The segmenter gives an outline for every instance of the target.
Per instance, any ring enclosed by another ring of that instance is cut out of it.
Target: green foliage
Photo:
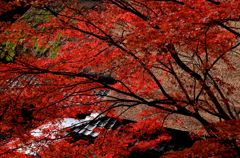
[[[41,24],[49,20],[51,20],[49,19],[53,17],[53,16],[49,11],[42,9],[34,8],[30,8],[23,16],[22,18],[25,20],[34,27],[36,27]]]
[[[52,46],[50,50],[50,55],[49,53],[50,57],[51,58],[55,58],[57,55],[59,48],[59,47],[61,44],[61,42],[63,38],[61,34],[59,34],[58,33],[57,38],[55,41],[51,41],[48,43]]]
[[[58,34],[56,38],[56,40],[50,41],[48,42],[46,46],[40,46],[37,38],[34,41],[34,43],[33,48],[31,48],[35,55],[38,57],[46,56],[47,57],[54,58],[56,57],[58,53],[59,47],[63,38],[61,34]],[[24,53],[27,49],[25,46],[19,45],[15,43],[7,41],[7,42],[1,44],[0,47],[0,60],[1,62],[6,63],[13,62],[15,57],[21,53]],[[16,50],[18,50],[17,47],[21,47],[21,48],[20,52]],[[19,42],[21,40],[20,38]]]
[[[13,61],[16,54],[15,52],[16,44],[9,42],[4,42],[6,43],[2,43],[0,46],[0,61],[1,61],[5,63],[11,62]]]
[[[59,47],[61,44],[61,42],[63,38],[61,34],[58,34],[56,40],[53,41],[49,41],[46,46],[42,47],[43,46],[39,46],[38,41],[38,39],[35,39],[34,42],[33,51],[35,55],[39,57],[44,56],[52,58],[55,58],[57,56]]]
[[[33,7],[31,8],[21,17],[25,20],[31,25],[36,28],[39,25],[46,22],[52,18],[53,17],[55,16],[51,13],[51,12],[44,8],[37,8]],[[52,8],[50,5],[50,7],[53,11],[57,13],[61,11],[62,9],[63,11],[63,6],[60,4],[56,3],[56,6],[52,6]]]

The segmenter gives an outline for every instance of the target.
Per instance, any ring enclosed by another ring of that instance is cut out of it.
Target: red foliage
[[[215,132],[216,138],[209,138],[205,140],[198,141],[190,148],[186,149],[182,151],[169,153],[162,157],[170,158],[187,157],[196,157],[196,158],[200,157],[207,158],[207,157],[222,158],[228,157],[229,158],[234,158],[239,156],[240,142],[240,131],[238,126],[239,126],[240,121],[236,121],[231,121],[223,122],[213,125],[216,127],[217,131]]]
[[[238,47],[239,29],[232,26],[239,21],[240,13],[240,0],[222,1],[218,3],[208,0],[159,1],[137,0],[107,0],[97,3],[93,1],[82,3],[78,1],[58,1],[63,5],[62,10],[57,12],[53,9],[54,1],[27,0],[23,3],[47,10],[55,16],[48,21],[34,28],[29,25],[25,20],[20,20],[11,25],[1,26],[1,50],[0,59],[10,56],[13,58],[0,63],[0,133],[3,138],[3,147],[0,151],[5,152],[10,143],[19,140],[18,144],[27,143],[31,141],[38,141],[30,135],[32,130],[48,122],[55,121],[62,118],[73,117],[80,113],[99,112],[112,116],[119,117],[124,111],[119,112],[118,106],[130,109],[144,105],[155,109],[149,112],[145,112],[149,115],[139,119],[146,119],[144,123],[138,122],[130,127],[109,131],[107,137],[101,136],[92,144],[86,144],[86,142],[67,143],[63,141],[56,141],[48,147],[41,150],[39,154],[45,157],[80,157],[97,155],[101,157],[124,157],[134,150],[145,150],[169,138],[163,133],[151,140],[149,135],[161,128],[164,114],[170,114],[175,113],[191,117],[198,120],[204,127],[209,123],[202,113],[207,113],[220,119],[227,120],[239,119],[239,113],[236,108],[236,102],[227,96],[234,92],[233,88],[215,74],[215,66],[218,61],[222,60],[229,66],[229,70],[234,69],[226,54]],[[111,90],[111,94],[101,100],[95,93],[100,90]],[[20,1],[13,1],[8,5],[0,4],[1,10],[12,10],[12,4],[18,5]],[[222,145],[216,142],[217,147]]]
[[[128,156],[131,152],[138,151],[144,151],[150,148],[154,147],[159,143],[163,141],[170,141],[170,136],[166,134],[162,129],[161,133],[157,137],[151,134],[159,130],[159,126],[157,126],[153,129],[148,129],[138,124],[143,124],[147,126],[149,125],[146,123],[138,123],[136,124],[130,124],[126,126],[112,131],[112,130],[108,131],[102,130],[103,134],[98,137],[94,142],[94,143],[89,145],[89,142],[81,140],[73,144],[66,141],[61,141],[46,147],[41,150],[40,155],[46,157],[62,157],[66,156],[75,157],[83,157],[85,156],[90,157],[94,157],[96,156],[104,158],[107,157],[124,157]]]

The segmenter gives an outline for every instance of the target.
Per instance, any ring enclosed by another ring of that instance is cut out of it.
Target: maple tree
[[[208,114],[220,120],[239,120],[238,101],[233,95],[236,91],[234,86],[226,82],[219,74],[219,70],[216,65],[220,62],[227,66],[227,71],[236,71],[236,67],[231,61],[230,55],[234,54],[240,44],[238,40],[240,36],[239,30],[240,4],[238,0],[225,1],[202,0],[169,0],[163,1],[147,0],[60,1],[35,1],[28,0],[23,3],[45,11],[51,15],[48,20],[33,26],[24,19],[19,20],[8,27],[1,25],[1,48],[0,81],[1,85],[0,120],[1,152],[5,153],[9,151],[8,144],[18,138],[16,145],[47,138],[35,138],[29,134],[34,129],[46,123],[76,116],[82,113],[98,112],[118,119],[127,111],[143,105],[148,106],[135,116],[144,120],[113,131],[108,131],[108,136],[99,136],[95,142],[89,146],[87,142],[79,141],[75,143],[70,143],[63,141],[56,142],[43,149],[39,154],[45,157],[63,156],[77,157],[92,156],[97,155],[101,157],[123,157],[135,150],[144,150],[170,138],[163,133],[152,140],[141,138],[145,135],[152,134],[161,128],[165,117],[172,114],[179,114],[196,119],[209,131],[214,129],[209,128],[210,120],[203,114]],[[102,90],[108,90],[112,91],[102,100],[96,93]],[[67,151],[59,153],[59,147]],[[119,113],[121,106],[125,109]],[[53,127],[47,130],[52,131]],[[16,4],[13,0],[11,4]]]

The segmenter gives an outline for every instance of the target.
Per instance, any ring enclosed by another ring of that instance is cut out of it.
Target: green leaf
[[[6,59],[7,62],[13,61],[13,58],[11,56],[7,56]]]

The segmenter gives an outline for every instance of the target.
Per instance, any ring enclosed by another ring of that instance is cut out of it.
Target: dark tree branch
[[[209,2],[216,5],[220,5],[221,3],[217,1],[213,0],[206,0]]]
[[[174,46],[172,45],[174,44],[168,44],[167,43],[166,48],[169,52],[175,61],[179,66],[181,68],[186,72],[192,76],[194,78],[199,81],[203,88],[205,90],[209,97],[212,101],[218,110],[221,115],[222,115],[223,119],[228,120],[230,120],[230,118],[223,109],[221,105],[216,97],[213,93],[210,88],[202,78],[199,74],[193,71],[185,64],[184,64],[178,56]]]
[[[234,30],[221,22],[217,21],[216,24],[230,32],[239,37],[240,37],[240,33]]]

